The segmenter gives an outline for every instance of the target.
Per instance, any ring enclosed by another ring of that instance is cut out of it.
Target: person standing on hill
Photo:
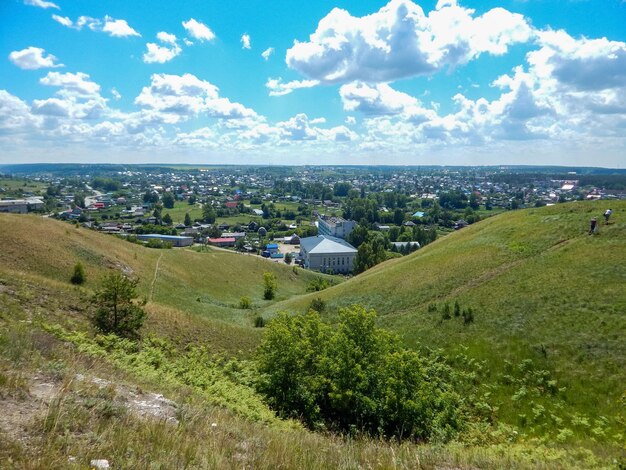
[[[612,212],[613,211],[609,208],[604,212],[605,224],[607,224],[608,226],[610,215],[611,217]]]
[[[593,217],[590,222],[590,227],[589,234],[592,234],[596,232],[597,224],[597,219],[594,217]]]

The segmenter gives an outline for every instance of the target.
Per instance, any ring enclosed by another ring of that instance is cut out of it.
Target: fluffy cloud
[[[172,34],[164,32],[158,32],[156,38],[166,45],[161,45],[154,43],[146,43],[147,51],[143,56],[143,61],[146,63],[164,63],[169,61],[181,53],[182,50],[178,44],[176,36]]]
[[[219,96],[219,89],[214,85],[191,74],[178,75],[152,74],[150,86],[143,88],[139,96],[135,99],[135,103],[148,109],[161,113],[165,122],[178,122],[200,114],[204,114],[217,118],[232,119],[258,116],[254,111],[238,103],[234,103],[225,98]]]
[[[304,88],[310,88],[315,86],[321,83],[317,80],[296,80],[285,83],[282,82],[282,78],[279,77],[278,79],[269,78],[265,85],[269,90],[269,96],[282,96],[290,93],[294,90]]]
[[[274,53],[274,49],[273,47],[269,47],[261,53],[261,55],[263,58],[263,59],[267,61],[272,54]]]
[[[45,9],[52,8],[61,10],[60,9],[60,7],[56,4],[52,2],[43,0],[24,0],[24,4],[27,5],[33,6]]]
[[[113,37],[122,37],[141,36],[138,32],[129,25],[126,20],[120,19],[115,19],[107,15],[103,20],[87,16],[79,16],[76,21],[72,21],[69,17],[62,17],[58,15],[52,15],[53,20],[66,27],[78,30],[80,30],[86,27],[93,31],[106,33]]]
[[[114,37],[122,37],[137,36],[141,36],[138,32],[128,25],[127,21],[122,19],[114,19],[108,16],[106,16],[104,20],[104,26],[102,27],[102,31]]]
[[[532,29],[521,15],[499,8],[493,9],[478,17],[473,16],[474,10],[460,7],[454,2],[439,2],[438,8],[426,15],[422,8],[409,0],[393,0],[377,12],[360,18],[351,16],[347,11],[335,7],[320,23],[308,42],[296,42],[287,52],[286,61],[289,66],[311,79],[326,83],[342,83],[358,80],[369,82],[387,82],[406,77],[432,74],[446,67],[452,67],[466,63],[483,53],[504,54],[510,45],[529,41],[533,35]]]
[[[14,51],[9,54],[10,61],[20,68],[28,70],[33,70],[43,68],[50,68],[63,67],[63,64],[57,63],[57,59],[54,55],[48,54],[46,57],[44,49],[31,46],[20,51]]]
[[[0,138],[9,135],[22,133],[29,130],[35,125],[36,119],[30,114],[29,107],[26,103],[17,97],[9,93],[5,90],[0,90]]]
[[[242,48],[245,49],[251,49],[251,39],[249,34],[246,33],[242,35],[240,41],[242,44]]]
[[[90,96],[99,95],[100,89],[100,85],[90,80],[90,75],[81,72],[75,73],[69,73],[49,72],[46,76],[40,79],[41,84],[48,86],[60,87],[63,93],[61,93],[67,95]]]
[[[182,24],[186,31],[194,38],[201,41],[213,41],[216,37],[212,30],[204,24],[192,18],[187,21],[183,21]]]

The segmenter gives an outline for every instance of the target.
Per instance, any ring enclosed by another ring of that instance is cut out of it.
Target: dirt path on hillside
[[[161,259],[162,259],[163,253],[160,253],[160,254],[155,266],[155,270],[153,279],[151,283],[150,293],[149,297],[149,301],[151,302],[153,298],[154,289],[158,274],[159,267]]]

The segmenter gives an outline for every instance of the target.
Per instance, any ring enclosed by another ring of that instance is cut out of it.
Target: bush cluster
[[[398,337],[375,326],[375,313],[358,306],[340,310],[338,324],[331,326],[321,321],[320,315],[314,311],[298,316],[280,314],[269,324],[257,358],[261,377],[258,384],[259,391],[266,396],[268,402],[281,416],[301,419],[311,428],[323,428],[350,433],[355,431],[378,436],[444,441],[453,437],[463,426],[465,420],[461,411],[461,399],[446,380],[450,373],[449,367],[438,361],[420,356],[417,352],[403,348]]]

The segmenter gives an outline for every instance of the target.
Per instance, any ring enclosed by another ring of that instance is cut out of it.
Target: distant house
[[[263,216],[263,211],[259,209],[252,209],[252,213],[258,216]]]
[[[223,238],[234,238],[237,240],[241,238],[245,238],[246,234],[245,232],[223,232],[222,235]]]
[[[411,216],[416,218],[420,218],[424,217],[425,213],[422,211],[417,211]]]
[[[295,234],[291,235],[284,238],[284,243],[287,244],[296,245],[300,244],[301,240],[299,236]]]
[[[40,210],[44,208],[44,203],[41,199],[34,197],[23,199],[0,200],[0,212],[21,213],[21,214],[26,213],[33,210]]]
[[[300,240],[300,249],[299,259],[303,267],[310,269],[324,272],[347,273],[351,272],[353,268],[354,259],[357,253],[357,249],[344,240],[340,238],[322,235],[311,237],[307,237]]]
[[[189,237],[169,235],[155,234],[137,234],[137,239],[141,241],[148,241],[152,239],[155,239],[171,243],[175,247],[180,247],[189,246],[193,244],[193,238]]]
[[[207,243],[213,246],[224,247],[231,247],[235,245],[236,241],[237,240],[233,237],[222,237],[218,238],[209,238],[207,239]]]
[[[265,250],[269,252],[270,253],[274,253],[278,252],[279,249],[278,244],[274,243],[270,243],[272,244],[267,244]]]
[[[318,221],[318,230],[320,235],[325,235],[331,237],[335,237],[345,239],[352,231],[356,227],[357,223],[352,220],[347,220],[340,217],[333,217],[321,216]]]
[[[229,202],[226,202],[224,207],[232,209],[236,208],[238,203],[233,201]]]
[[[457,230],[458,230],[465,227],[469,225],[468,222],[462,219],[460,219],[454,223],[454,229]]]

